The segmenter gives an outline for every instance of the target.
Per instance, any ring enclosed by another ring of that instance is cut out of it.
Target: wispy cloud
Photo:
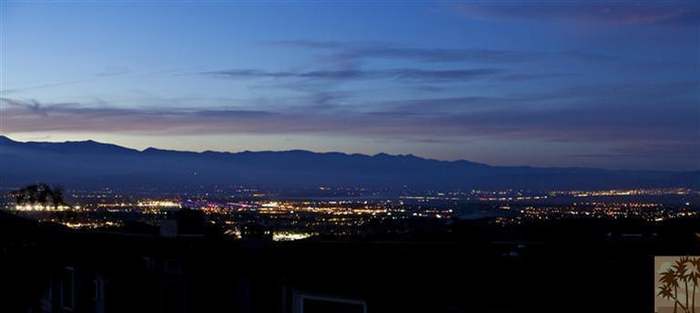
[[[565,50],[554,52],[495,49],[471,48],[456,49],[440,48],[422,48],[410,47],[390,42],[350,42],[328,41],[294,40],[269,42],[270,44],[292,48],[306,49],[326,53],[321,59],[338,64],[353,65],[374,59],[399,60],[406,60],[425,63],[456,63],[475,62],[481,64],[517,64],[526,62],[543,61],[553,58],[560,58],[591,62],[609,62],[618,60],[617,56],[578,50]]]
[[[654,154],[696,155],[700,142],[700,109],[697,105],[697,81],[662,84],[655,87],[643,84],[630,84],[602,87],[588,86],[566,89],[544,95],[537,94],[503,97],[474,96],[468,97],[410,99],[373,104],[369,103],[360,111],[340,107],[331,114],[312,106],[291,110],[245,110],[221,108],[191,108],[131,109],[43,103],[31,100],[1,99],[7,104],[5,132],[34,132],[57,131],[80,132],[110,132],[156,134],[297,134],[336,135],[381,138],[405,138],[406,140],[488,138],[499,140],[537,140],[574,143],[593,143],[597,145],[609,145],[640,155],[651,152],[644,148],[654,147]],[[336,100],[339,95],[330,94],[317,100],[317,104],[323,106]],[[569,99],[565,104],[542,106],[543,102],[560,103],[561,99]]]
[[[470,18],[483,19],[509,19],[520,20],[527,19],[545,21],[570,21],[578,23],[601,23],[623,25],[654,25],[677,26],[696,26],[700,24],[700,4],[696,1],[626,1],[585,1],[543,2],[499,2],[485,3],[481,2],[471,3],[464,3],[456,6],[459,12]]]
[[[401,69],[377,70],[362,70],[358,69],[344,70],[329,70],[307,71],[291,72],[293,71],[280,71],[274,72],[251,69],[235,69],[216,71],[203,72],[202,74],[220,77],[238,79],[279,78],[317,79],[328,80],[378,79],[390,79],[406,81],[423,81],[427,82],[446,81],[466,81],[475,79],[492,77],[503,72],[503,70],[494,68],[461,69],[441,70],[432,70],[409,68],[403,68]]]
[[[509,50],[487,49],[480,49],[476,48],[466,49],[422,48],[407,47],[387,42],[366,43],[325,41],[297,40],[271,42],[271,44],[296,48],[321,50],[330,53],[332,60],[348,62],[352,60],[381,59],[402,59],[432,63],[446,63],[475,61],[485,63],[507,63],[522,62],[542,57],[537,53]]]
[[[26,86],[15,88],[11,88],[0,90],[0,94],[6,95],[8,94],[12,94],[20,92],[30,91],[34,90],[47,88],[58,87],[83,83],[90,80],[84,79],[80,80],[74,80],[57,82],[49,83],[44,83],[33,85]]]

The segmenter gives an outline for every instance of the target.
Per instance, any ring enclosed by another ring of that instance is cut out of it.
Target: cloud
[[[259,70],[247,69],[233,69],[231,70],[205,72],[202,74],[232,78],[298,78],[325,79],[338,80],[356,78],[372,78],[375,73],[356,70],[323,70],[303,72],[285,72],[281,71],[275,72],[271,72]]]
[[[10,107],[19,108],[37,115],[45,116],[49,113],[46,112],[50,109],[40,102],[33,99],[27,100],[23,100],[0,97],[0,103],[3,103]],[[53,108],[68,108],[77,105],[76,103],[54,103],[50,105]]]
[[[56,131],[79,132],[107,132],[144,133],[167,133],[171,131],[182,132],[205,133],[209,132],[217,133],[228,124],[249,120],[259,121],[275,114],[267,111],[221,109],[214,108],[210,109],[185,108],[153,109],[106,107],[94,107],[76,104],[67,105],[60,103],[41,103],[35,100],[24,100],[0,98],[0,102],[8,104],[8,108],[4,112],[5,132],[33,132]],[[231,127],[232,131],[237,128]]]
[[[373,59],[396,60],[404,60],[425,63],[455,63],[476,62],[482,64],[519,64],[538,61],[547,61],[553,58],[560,58],[587,62],[606,63],[618,61],[618,57],[611,55],[578,50],[564,50],[556,52],[526,51],[499,49],[486,49],[474,48],[458,49],[436,48],[423,48],[409,47],[390,42],[351,42],[296,40],[269,42],[270,44],[292,48],[297,48],[323,52],[327,54],[320,60],[351,67],[356,67],[358,63]]]
[[[340,58],[350,59],[373,58],[400,59],[407,59],[425,62],[457,62],[472,61],[501,63],[522,62],[529,60],[536,56],[535,54],[515,51],[484,49],[432,49],[406,48],[386,46],[378,46],[365,48],[347,49],[335,55]]]
[[[424,84],[446,84],[463,83],[480,80],[498,79],[502,81],[514,81],[541,78],[536,76],[515,78],[505,75],[506,71],[495,68],[449,69],[432,69],[399,68],[395,69],[368,70],[358,69],[299,71],[267,71],[256,69],[233,69],[203,72],[199,74],[220,78],[236,80],[273,80],[271,85],[269,81],[259,88],[282,88],[306,94],[299,100],[305,102],[291,106],[299,110],[334,110],[341,107],[339,101],[353,97],[362,92],[356,91],[338,91],[336,87],[340,84],[359,81],[381,80],[387,82],[402,83],[409,86],[423,84],[422,88],[426,88]],[[435,86],[428,90],[437,90]],[[289,98],[285,102],[290,103]]]
[[[0,94],[6,95],[7,94],[22,92],[40,89],[58,87],[83,83],[90,80],[82,79],[84,80],[77,80],[49,83],[40,84],[28,86],[17,88],[13,88],[0,90]]]
[[[700,140],[694,141],[676,141],[654,142],[640,142],[623,145],[610,149],[610,152],[604,153],[594,153],[572,154],[567,157],[579,159],[609,159],[613,160],[628,159],[639,159],[640,156],[649,159],[659,159],[672,162],[678,159],[685,159],[696,160],[700,159]]]
[[[402,115],[434,115],[457,114],[466,112],[473,113],[481,111],[487,111],[503,109],[519,102],[521,99],[501,97],[473,96],[463,96],[459,97],[449,97],[433,98],[413,99],[395,100],[378,103],[372,106],[385,109],[380,112],[372,112],[372,114],[401,116]]]
[[[494,76],[505,71],[494,68],[458,69],[442,70],[406,68],[399,69],[377,70],[362,70],[358,69],[340,70],[324,70],[291,72],[293,71],[278,71],[274,72],[252,69],[235,69],[203,72],[202,74],[220,77],[236,79],[251,79],[270,78],[277,79],[290,78],[303,79],[338,80],[392,79],[402,81],[440,82],[453,81],[467,81],[475,79],[486,78]]]
[[[4,95],[36,90],[49,88],[62,87],[72,85],[76,85],[103,79],[108,79],[132,73],[127,67],[115,67],[106,69],[104,71],[97,73],[92,77],[81,79],[47,83],[44,83],[16,88],[4,89],[0,90],[0,94]],[[148,75],[159,72],[146,73]]]
[[[700,145],[700,108],[697,104],[698,90],[692,88],[699,83],[691,81],[652,85],[631,83],[613,86],[589,86],[565,89],[547,94],[514,95],[501,97],[474,96],[395,100],[366,104],[359,111],[349,107],[339,106],[331,113],[320,108],[331,106],[343,95],[330,94],[321,96],[306,107],[283,110],[238,110],[222,108],[190,108],[130,109],[77,105],[47,104],[31,100],[1,99],[11,105],[5,112],[5,132],[40,132],[53,131],[76,132],[109,132],[155,134],[299,134],[354,136],[361,137],[449,140],[457,138],[487,138],[499,140],[543,141],[610,145],[644,155],[643,147],[656,147],[657,154],[688,153]]]
[[[513,50],[481,49],[474,48],[466,49],[422,48],[406,47],[388,42],[361,43],[353,42],[318,41],[302,40],[275,41],[270,44],[296,48],[320,50],[332,54],[329,59],[341,63],[371,59],[399,59],[433,63],[471,62],[492,63],[512,63],[523,62],[542,57],[539,53],[526,52]]]
[[[497,19],[559,21],[568,21],[589,24],[644,25],[683,26],[696,26],[700,24],[700,4],[696,1],[605,1],[601,2],[593,1],[567,1],[565,2],[523,2],[487,3],[461,4],[457,6],[458,11],[471,18],[480,19]]]
[[[514,74],[509,74],[498,77],[502,81],[510,82],[525,81],[541,79],[562,78],[575,77],[580,75],[573,73],[512,73]]]
[[[384,74],[390,77],[401,80],[433,81],[464,81],[481,78],[490,77],[504,72],[504,70],[493,68],[481,68],[477,69],[465,69],[443,70],[406,69],[390,70],[384,72]]]

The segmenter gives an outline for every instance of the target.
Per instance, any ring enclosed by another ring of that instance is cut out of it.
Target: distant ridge
[[[563,168],[509,167],[493,166],[464,160],[456,161],[441,161],[409,155],[392,155],[381,153],[375,155],[349,154],[336,152],[318,153],[304,150],[245,152],[189,152],[149,148],[142,151],[93,141],[78,141],[58,143],[38,142],[18,142],[0,135],[0,185],[19,185],[40,181],[74,186],[155,187],[164,186],[173,187],[249,185],[289,188],[328,186],[356,186],[393,189],[405,187],[425,189],[510,188],[539,190],[552,189],[627,188],[634,187],[700,187],[700,171],[677,172],[671,171],[631,171],[584,168]]]

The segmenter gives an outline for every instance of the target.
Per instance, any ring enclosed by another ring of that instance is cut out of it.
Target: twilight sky
[[[1,74],[0,87],[0,133],[17,140],[54,141],[93,139],[138,148],[154,147],[196,151],[299,150],[410,154],[440,159],[465,159],[497,165],[576,166],[639,169],[700,169],[700,1],[493,1],[483,2],[387,1],[264,1],[260,2],[190,1],[57,1],[51,4],[38,1],[0,3]]]

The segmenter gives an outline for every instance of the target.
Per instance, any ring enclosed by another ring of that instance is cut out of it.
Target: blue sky
[[[700,169],[700,5],[693,1],[556,1],[446,2],[424,1],[334,2],[316,1],[232,2],[218,1],[99,1],[13,2],[2,2],[1,132],[17,140],[62,141],[92,139],[138,148],[155,147],[185,150],[276,150],[299,149],[375,154],[381,152],[411,154],[440,159],[465,159],[498,165],[573,166],[648,169]]]

